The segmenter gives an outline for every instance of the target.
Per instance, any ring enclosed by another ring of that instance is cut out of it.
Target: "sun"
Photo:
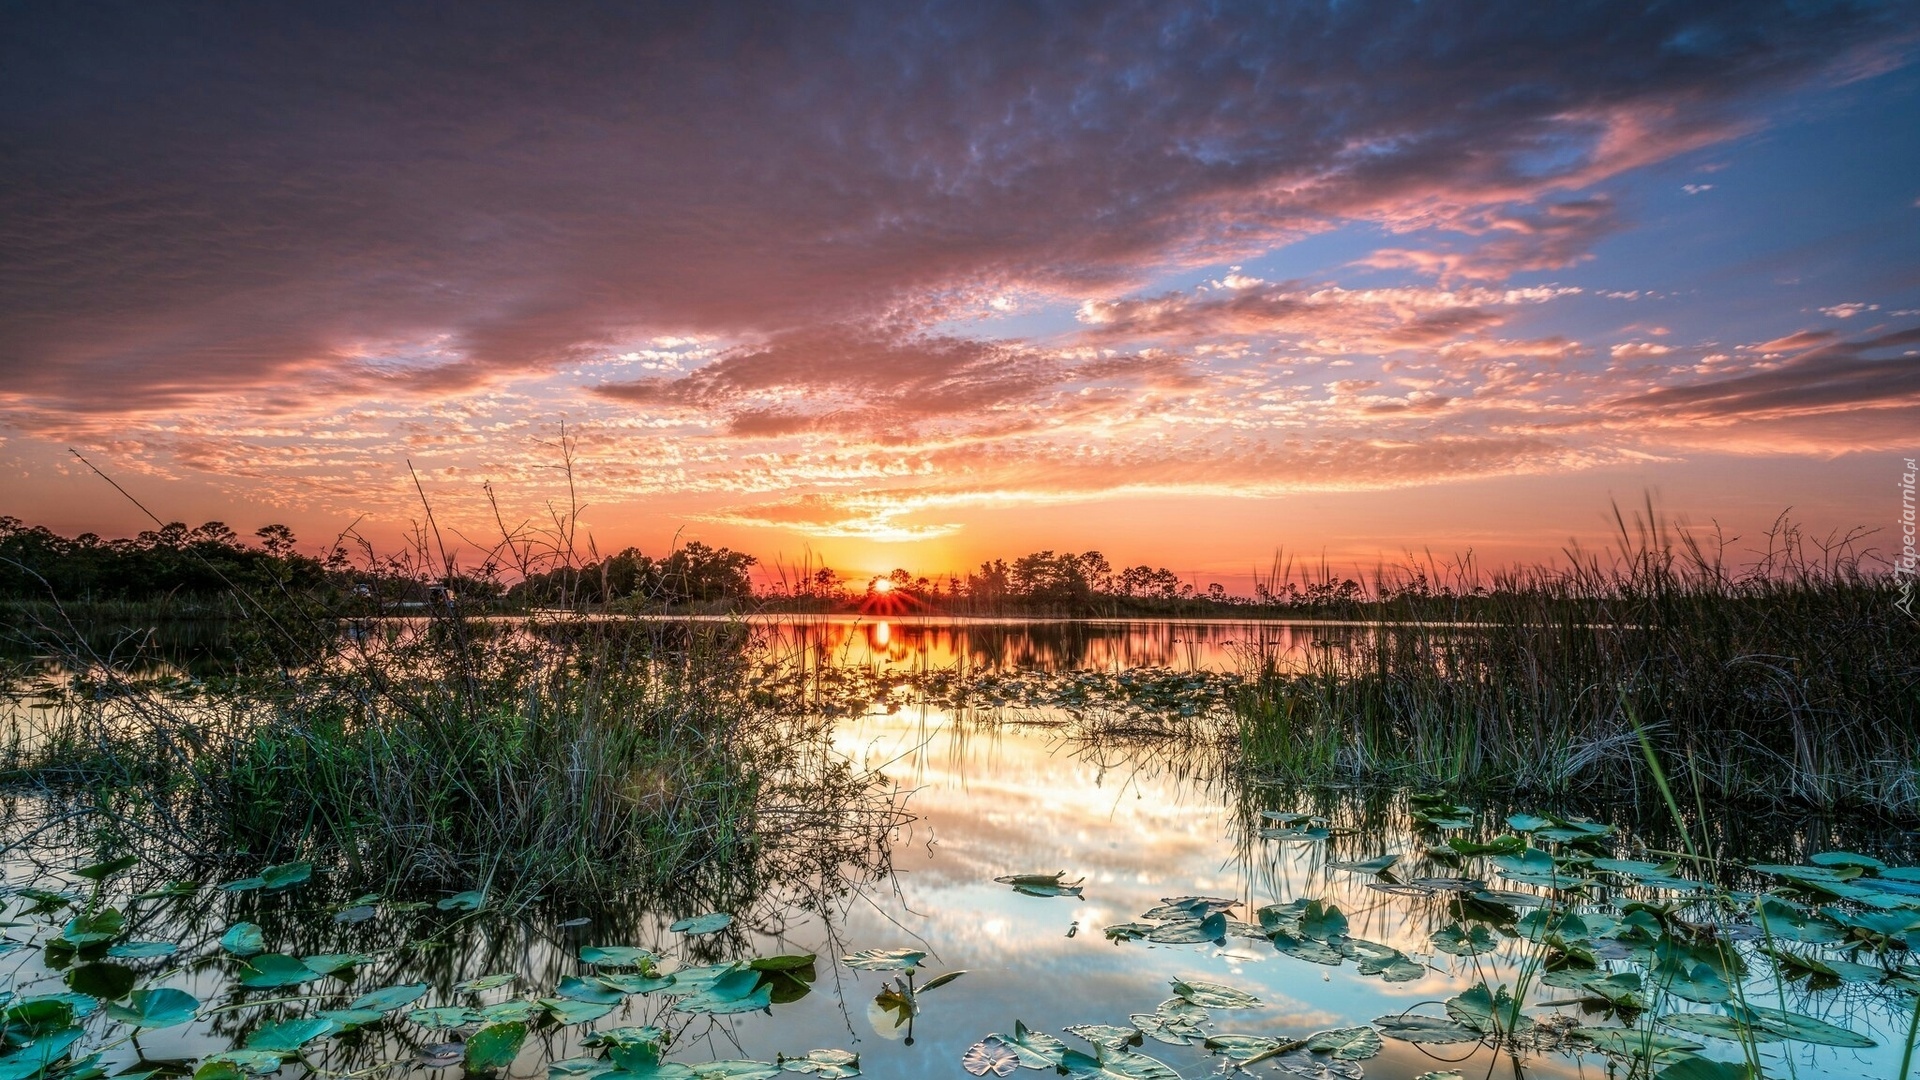
[[[876,593],[887,593],[891,591],[893,587],[892,583],[888,578],[882,577],[874,579],[870,584],[871,590]]]

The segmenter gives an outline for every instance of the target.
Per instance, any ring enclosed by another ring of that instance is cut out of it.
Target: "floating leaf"
[[[723,912],[715,912],[694,917],[681,919],[671,924],[668,928],[670,932],[696,936],[714,933],[724,929],[733,924],[733,915]]]
[[[408,1013],[406,1019],[411,1023],[424,1027],[437,1030],[447,1030],[480,1023],[483,1019],[476,1010],[455,1006],[414,1010]]]
[[[479,910],[485,904],[486,896],[483,890],[471,890],[458,893],[438,901],[436,906],[439,910],[471,912]]]
[[[516,981],[518,976],[511,973],[499,973],[470,979],[455,985],[454,992],[471,994],[479,993],[510,985]]]
[[[1179,1074],[1163,1063],[1152,1057],[1120,1051],[1112,1051],[1101,1049],[1094,1057],[1072,1050],[1064,1050],[1058,1067],[1070,1077],[1094,1080],[1180,1080]]]
[[[817,1049],[800,1058],[782,1058],[779,1064],[782,1071],[820,1076],[828,1080],[843,1080],[860,1074],[858,1054],[838,1049]]]
[[[1015,1053],[1023,1067],[1034,1069],[1058,1068],[1067,1048],[1059,1039],[1045,1033],[1033,1031],[1017,1019],[1012,1037],[998,1033],[990,1035],[983,1041],[992,1040],[1002,1043]]]
[[[658,961],[653,953],[644,949],[628,946],[590,947],[582,948],[579,955],[583,962],[600,966],[612,967],[643,968],[651,967]]]
[[[1571,1036],[1586,1041],[1605,1053],[1640,1059],[1652,1059],[1660,1056],[1703,1049],[1698,1043],[1646,1029],[1617,1027],[1580,1027],[1571,1032]]]
[[[1480,1041],[1480,1032],[1451,1020],[1416,1014],[1377,1017],[1372,1024],[1386,1037],[1418,1044],[1448,1044]]]
[[[313,1017],[287,1020],[262,1026],[248,1035],[245,1044],[247,1049],[277,1053],[290,1056],[297,1054],[306,1043],[333,1033],[337,1028],[331,1020]]]
[[[1746,1063],[1725,1062],[1691,1055],[1686,1055],[1658,1073],[1656,1080],[1750,1080],[1754,1075],[1750,1066]]]
[[[387,1014],[371,1010],[346,1008],[348,1009],[323,1010],[315,1015],[331,1021],[342,1031],[350,1031],[376,1024],[386,1019]]]
[[[613,988],[600,979],[586,979],[570,976],[562,979],[556,988],[556,994],[561,997],[596,1004],[618,1004],[624,1000],[623,992]]]
[[[98,882],[139,864],[139,859],[131,854],[92,864],[74,871],[75,876]]]
[[[139,942],[126,942],[115,945],[108,949],[106,955],[111,958],[124,959],[156,959],[171,956],[177,952],[177,947],[173,942],[157,941],[141,941]]]
[[[270,866],[261,872],[260,879],[266,889],[273,890],[285,889],[309,880],[313,871],[312,863],[304,861],[297,861]]]
[[[194,1019],[200,1004],[196,998],[178,989],[162,987],[135,991],[130,995],[126,1005],[108,1005],[107,1012],[113,1019],[139,1028],[152,1029],[171,1027]]]
[[[210,1066],[225,1066],[235,1072],[263,1076],[280,1071],[284,1058],[277,1052],[261,1050],[229,1050],[205,1056],[200,1070],[196,1071],[195,1077],[200,1078]]]
[[[1207,1049],[1221,1052],[1244,1068],[1305,1046],[1304,1040],[1240,1034],[1220,1034],[1205,1039],[1203,1044]]]
[[[296,958],[280,954],[261,954],[251,958],[242,969],[239,981],[249,988],[266,989],[294,986],[319,978],[321,973],[314,971]]]
[[[121,936],[125,928],[124,916],[116,909],[109,907],[94,913],[80,915],[67,922],[59,938],[72,946],[79,947],[112,941]]]
[[[928,955],[923,951],[896,949],[892,950],[864,950],[842,957],[842,962],[851,968],[859,970],[886,971],[913,970]]]
[[[1356,1026],[1322,1031],[1308,1036],[1305,1049],[1318,1053],[1327,1053],[1343,1060],[1356,1061],[1369,1059],[1380,1053],[1383,1048],[1381,1037],[1371,1026]]]
[[[1052,874],[1022,874],[1002,876],[994,879],[997,883],[1009,885],[1016,891],[1026,895],[1041,897],[1080,897],[1085,879],[1067,881],[1065,871]]]
[[[1020,1057],[996,1036],[990,1036],[969,1048],[963,1055],[961,1063],[968,1073],[979,1077],[991,1071],[995,1076],[1004,1077],[1015,1071],[1020,1065]]]
[[[1329,868],[1358,873],[1377,874],[1388,869],[1397,863],[1401,857],[1399,854],[1390,854],[1363,861],[1336,861],[1328,863]]]
[[[742,969],[723,976],[701,991],[679,999],[672,1007],[677,1011],[694,1014],[728,1015],[768,1008],[771,1004],[771,987],[761,983],[759,973],[749,969]]]
[[[1455,956],[1470,956],[1493,952],[1499,947],[1499,943],[1484,926],[1476,923],[1469,928],[1456,922],[1432,934],[1430,941],[1434,949]]]
[[[1202,1008],[1247,1009],[1261,1008],[1265,1005],[1261,1000],[1243,991],[1226,985],[1198,980],[1176,980],[1171,983],[1174,995]]]
[[[1065,1030],[1095,1045],[1113,1049],[1142,1045],[1143,1034],[1138,1028],[1099,1024],[1068,1026]]]
[[[527,1027],[524,1022],[516,1021],[486,1025],[476,1032],[466,1041],[463,1059],[464,1066],[468,1071],[487,1072],[502,1069],[513,1063],[526,1039]]]
[[[426,994],[429,986],[425,983],[411,983],[387,987],[364,994],[350,1003],[349,1009],[366,1010],[382,1013],[392,1012],[411,1004]]]
[[[1508,988],[1503,985],[1496,991],[1490,991],[1485,982],[1480,982],[1461,994],[1447,999],[1444,1004],[1448,1015],[1461,1024],[1487,1035],[1512,1034],[1528,1030],[1533,1026],[1533,1020],[1520,1013],[1520,1003],[1513,998]]]
[[[241,922],[233,925],[220,937],[220,946],[231,954],[243,958],[252,956],[263,952],[265,948],[263,931],[258,925],[248,922]]]
[[[348,970],[358,965],[371,962],[373,958],[364,954],[350,953],[340,954],[320,954],[301,958],[302,962],[311,969],[322,974],[334,974]]]
[[[591,1022],[599,1019],[612,1012],[615,1005],[557,998],[540,998],[537,1002],[559,1025],[566,1026]]]

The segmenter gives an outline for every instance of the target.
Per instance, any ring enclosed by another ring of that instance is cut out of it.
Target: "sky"
[[[1617,503],[1757,549],[1782,512],[1814,538],[1865,528],[1882,551],[1898,533],[1902,460],[1920,454],[1920,11],[1906,3],[1417,3],[165,4],[8,3],[0,63],[0,512],[65,531],[123,535],[152,524],[74,455],[79,454],[164,520],[287,523],[312,547],[349,530],[385,550],[402,544],[429,504],[451,543],[478,552],[502,532],[577,522],[576,544],[603,552],[701,541],[755,553],[766,565],[939,572],[1040,549],[1086,551],[1239,584],[1281,557],[1354,566],[1471,554],[1484,566],[1537,563],[1608,544]]]

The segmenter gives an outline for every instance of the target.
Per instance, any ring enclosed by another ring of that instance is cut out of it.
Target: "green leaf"
[[[108,1005],[107,1014],[114,1019],[138,1028],[153,1029],[175,1026],[194,1019],[200,1004],[196,998],[178,989],[164,987],[133,991],[126,1005]]]
[[[676,1011],[693,1014],[727,1015],[760,1010],[771,1006],[771,987],[760,983],[760,973],[749,969],[743,969],[723,976],[701,991],[679,999],[673,1006]]]
[[[486,896],[484,890],[469,890],[438,900],[436,906],[439,910],[471,912],[478,910],[485,904]]]
[[[66,924],[60,936],[62,940],[73,946],[78,947],[112,941],[121,936],[125,928],[125,917],[116,909],[109,907],[94,913],[76,916]]]
[[[248,988],[267,989],[294,986],[320,978],[320,973],[314,971],[299,960],[290,956],[269,953],[253,956],[241,970],[240,983]]]
[[[177,947],[174,943],[162,941],[140,941],[138,942],[125,942],[115,945],[108,949],[106,955],[111,958],[124,959],[156,959],[174,955],[177,951]]]
[[[313,871],[312,863],[304,861],[298,861],[269,866],[261,873],[260,878],[265,888],[272,890],[284,889],[309,880]]]
[[[537,1004],[551,1015],[557,1024],[564,1026],[593,1022],[613,1012],[614,1004],[588,1002],[557,998],[539,998]]]
[[[323,1010],[316,1014],[318,1017],[332,1021],[342,1031],[349,1031],[373,1025],[386,1019],[387,1014],[371,1010],[346,1008],[348,1009]]]
[[[24,1080],[48,1070],[52,1064],[68,1054],[72,1047],[85,1034],[82,1028],[70,1028],[40,1035],[0,1060],[0,1080]]]
[[[1581,1027],[1573,1030],[1570,1035],[1589,1043],[1605,1053],[1644,1060],[1703,1049],[1701,1044],[1647,1029],[1619,1027]]]
[[[511,973],[500,973],[470,979],[455,985],[454,990],[459,993],[480,993],[512,984],[517,980],[518,976]]]
[[[607,967],[638,968],[649,968],[655,965],[657,958],[649,950],[628,946],[597,947],[591,946],[582,949],[579,955],[582,962]]]
[[[1066,1051],[1065,1045],[1058,1039],[1045,1033],[1033,1031],[1017,1019],[1013,1036],[996,1033],[988,1036],[983,1042],[997,1040],[1016,1053],[1023,1067],[1034,1069],[1058,1068]]]
[[[136,856],[128,855],[93,864],[74,871],[75,876],[98,882],[137,865],[140,861]]]
[[[221,936],[220,945],[230,954],[244,958],[263,952],[265,948],[263,932],[261,926],[248,922],[241,922],[233,925]]]
[[[1438,1045],[1480,1041],[1481,1032],[1451,1020],[1416,1014],[1395,1015],[1375,1018],[1373,1024],[1384,1036],[1407,1042]]]
[[[1459,995],[1446,999],[1445,1006],[1447,1013],[1457,1022],[1485,1035],[1512,1034],[1528,1030],[1533,1026],[1533,1021],[1520,1012],[1520,1003],[1513,998],[1508,988],[1503,985],[1496,991],[1490,991],[1484,980]]]
[[[1097,1046],[1114,1049],[1142,1045],[1143,1033],[1135,1027],[1098,1024],[1068,1026],[1065,1030]]]
[[[296,1055],[306,1043],[333,1033],[338,1028],[334,1022],[323,1018],[312,1017],[286,1020],[260,1027],[247,1036],[245,1043],[247,1049],[277,1053],[285,1055]]]
[[[966,970],[956,970],[940,975],[918,988],[918,993],[925,993],[944,986],[954,981],[966,973]]]
[[[1657,1080],[1750,1080],[1754,1075],[1748,1063],[1724,1062],[1691,1055],[1686,1055],[1657,1073]]]
[[[527,1025],[523,1022],[516,1021],[486,1025],[476,1032],[465,1042],[464,1067],[471,1072],[486,1072],[506,1068],[514,1061],[526,1039]]]
[[[483,1019],[476,1010],[458,1006],[446,1006],[410,1011],[406,1017],[408,1022],[434,1030],[446,1030],[481,1023]]]
[[[1499,942],[1483,925],[1477,924],[1468,927],[1456,922],[1432,934],[1430,944],[1436,949],[1447,954],[1461,957],[1477,955],[1494,951],[1499,947]]]
[[[280,1070],[284,1059],[276,1052],[257,1050],[228,1050],[207,1056],[195,1074],[197,1080],[205,1074],[216,1077],[233,1075],[239,1073],[261,1076],[269,1075]],[[217,1070],[208,1074],[209,1067],[213,1067]],[[219,1066],[226,1066],[226,1071],[218,1070]]]
[[[621,1003],[624,999],[624,993],[611,987],[599,979],[586,979],[570,976],[562,979],[554,991],[558,996],[588,1003],[613,1005]]]
[[[1261,1000],[1243,991],[1226,985],[1198,980],[1175,980],[1170,984],[1176,996],[1202,1008],[1247,1009],[1261,1008],[1265,1005]]]
[[[1399,854],[1390,854],[1363,861],[1336,861],[1328,863],[1328,868],[1358,873],[1378,874],[1390,868],[1398,862],[1401,857]]]
[[[669,926],[669,932],[695,936],[715,933],[733,924],[733,915],[723,912],[715,912],[690,918],[680,919]]]
[[[1357,1026],[1320,1031],[1307,1037],[1306,1050],[1321,1053],[1328,1053],[1341,1060],[1357,1061],[1370,1059],[1380,1053],[1383,1048],[1382,1038],[1371,1026]]]
[[[411,983],[390,986],[364,994],[350,1003],[349,1008],[383,1013],[392,1012],[411,1004],[426,994],[429,985],[425,983]]]
[[[302,962],[311,969],[322,974],[333,974],[350,969],[358,965],[371,962],[373,958],[365,954],[351,953],[342,954],[320,954],[301,958]]]

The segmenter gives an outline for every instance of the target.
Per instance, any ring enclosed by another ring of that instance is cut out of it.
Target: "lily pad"
[[[1384,1036],[1411,1043],[1439,1045],[1480,1041],[1481,1032],[1451,1020],[1418,1014],[1377,1017],[1372,1024]]]
[[[1318,1053],[1326,1053],[1343,1060],[1356,1061],[1369,1059],[1379,1054],[1383,1048],[1382,1038],[1371,1026],[1357,1026],[1320,1031],[1307,1037],[1305,1049]]]
[[[733,915],[723,912],[716,912],[679,920],[671,924],[668,928],[670,932],[696,936],[714,933],[724,929],[733,924]]]
[[[864,950],[842,957],[842,962],[850,968],[858,970],[885,971],[912,970],[928,955],[923,951],[899,949],[889,950]]]
[[[315,1017],[281,1021],[257,1028],[246,1037],[246,1049],[277,1053],[289,1056],[296,1055],[305,1044],[326,1036],[337,1030],[337,1025],[331,1020]]]
[[[194,1019],[200,1005],[199,1001],[189,994],[174,988],[162,987],[133,991],[125,1005],[109,1005],[106,1012],[114,1019],[138,1028],[157,1029],[179,1025]]]
[[[515,1060],[527,1036],[527,1025],[523,1022],[513,1022],[490,1024],[480,1029],[466,1041],[463,1059],[464,1067],[471,1072],[488,1072],[506,1068]]]

